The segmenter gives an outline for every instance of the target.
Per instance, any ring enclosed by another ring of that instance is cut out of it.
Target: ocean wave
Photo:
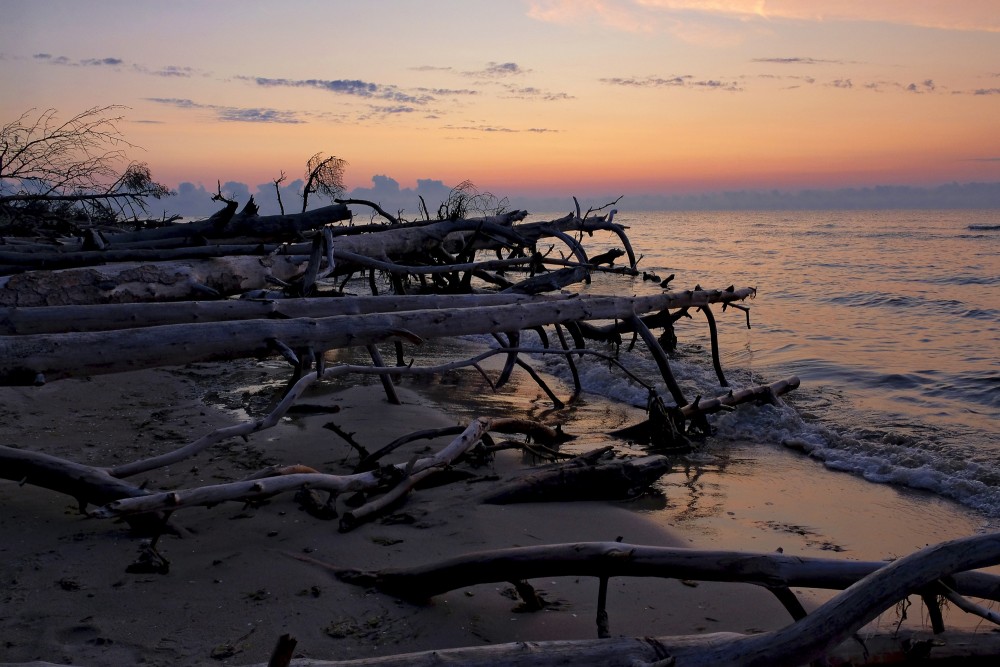
[[[976,461],[944,449],[935,451],[927,439],[891,431],[868,429],[844,432],[821,421],[805,421],[799,413],[786,402],[778,406],[743,406],[733,412],[720,415],[713,421],[717,437],[735,440],[748,440],[766,445],[778,445],[798,451],[820,462],[829,469],[857,475],[873,483],[896,485],[929,492],[955,501],[992,518],[1000,518],[1000,475],[990,460]]]
[[[959,285],[963,286],[984,285],[1000,285],[1000,275],[974,275],[958,273],[926,278],[926,282],[936,285]]]
[[[849,425],[867,423],[865,415],[846,416],[845,409],[839,409],[836,423],[823,417],[834,403],[842,406],[840,398],[831,395],[827,388],[810,387],[797,391],[776,405],[745,405],[709,416],[717,439],[753,442],[793,448],[809,455],[830,469],[851,473],[874,483],[890,484],[928,491],[954,500],[992,518],[1000,518],[1000,472],[988,451],[978,460],[967,452],[955,451],[946,444],[955,434],[945,435],[931,425],[915,424],[901,416],[878,427]],[[886,391],[930,395],[940,391],[954,398],[957,385],[964,385],[967,379],[944,377],[934,372],[885,373],[863,368],[832,364],[822,374],[838,376],[836,386],[847,382],[882,393]],[[585,359],[577,362],[584,391],[638,407],[644,407],[649,395],[646,388],[624,376],[623,372],[604,361]],[[671,358],[671,368],[689,401],[696,395],[709,396],[724,393],[706,359],[707,353],[694,348],[685,356]],[[629,369],[648,382],[653,382],[659,395],[668,397],[654,362],[643,354],[622,355]],[[745,368],[726,369],[731,383],[737,388],[765,381]],[[991,401],[1000,379],[987,374],[976,378],[981,400]],[[567,381],[570,375],[564,360],[548,356],[544,361],[546,371]],[[974,429],[969,431],[969,443],[984,437]]]
[[[1000,322],[1000,309],[981,308],[972,306],[958,299],[930,299],[915,295],[879,292],[856,292],[858,293],[834,295],[821,300],[832,304],[868,308],[917,309],[930,310],[936,313],[950,316],[996,322]],[[988,284],[987,280],[979,284]]]
[[[994,224],[971,224],[967,226],[967,230],[980,231],[996,231],[1000,230],[1000,224],[992,225]]]

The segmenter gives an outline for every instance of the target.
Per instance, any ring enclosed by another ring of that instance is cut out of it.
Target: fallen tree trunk
[[[396,336],[427,338],[521,330],[541,325],[592,319],[622,319],[636,313],[710,303],[744,300],[756,293],[751,287],[732,291],[690,291],[642,297],[592,297],[471,309],[466,308],[285,320],[253,320],[199,324],[186,324],[113,331],[0,337],[0,385],[27,385],[58,379],[204,361],[274,355],[273,340],[292,348],[328,349],[368,345]]]
[[[732,638],[727,632],[702,635],[632,638],[626,637],[590,640],[509,643],[490,646],[446,649],[350,660],[308,660],[309,667],[440,667],[444,665],[462,665],[466,667],[539,667],[562,665],[581,667],[684,667],[691,664],[706,664],[674,661],[671,657],[682,651],[691,652]],[[871,665],[940,665],[944,667],[991,667],[1000,655],[1000,636],[982,633],[954,632],[932,637],[925,633],[903,631],[866,636],[863,642],[852,639],[828,650],[825,664],[834,667],[847,667]],[[716,667],[743,663],[717,663]],[[249,667],[268,667],[262,663]]]
[[[210,220],[106,237],[106,248],[100,251],[54,252],[38,254],[18,252],[0,253],[0,273],[14,273],[20,277],[0,277],[0,286],[9,288],[0,294],[0,305],[38,306],[42,305],[133,302],[192,298],[205,286],[223,296],[260,287],[260,280],[250,286],[224,281],[214,274],[211,263],[204,269],[196,257],[220,258],[215,263],[233,261],[227,253],[260,255],[268,252],[297,257],[296,264],[303,262],[298,254],[309,255],[310,249],[302,244],[294,246],[206,246],[160,250],[113,250],[114,242],[133,244],[138,239],[182,238],[191,242],[234,235],[289,239],[351,214],[335,206],[294,216],[236,216],[223,227]],[[557,223],[545,226],[512,226],[526,215],[526,211],[516,211],[500,216],[436,222],[414,226],[378,226],[367,234],[336,237],[334,255],[366,266],[404,273],[457,271],[461,268],[444,268],[387,266],[392,256],[427,253],[451,247],[457,251],[474,250],[478,242],[490,247],[513,247],[521,249],[532,244],[544,233],[565,236]],[[137,265],[142,267],[147,283],[172,285],[170,290],[160,287],[145,291],[131,283],[143,281],[134,276]],[[494,263],[497,268],[530,261],[526,258],[513,258]],[[193,286],[194,292],[183,292],[177,284]],[[617,233],[628,242],[622,227],[613,225]],[[581,262],[586,263],[586,255],[576,249]],[[529,232],[530,239],[520,234],[521,227]],[[171,277],[191,275],[187,281]],[[54,269],[63,266],[76,266],[81,268]],[[290,276],[274,275],[286,281]],[[243,260],[237,266],[248,266]],[[181,257],[170,261],[155,261]]]
[[[165,301],[188,300],[207,295],[222,296],[265,287],[270,279],[286,282],[301,274],[307,265],[308,257],[278,255],[269,257],[231,256],[200,260],[159,263],[118,263],[101,266],[53,271],[33,271],[0,278],[0,305],[22,307],[101,303],[131,303],[139,301]]]
[[[334,204],[297,214],[261,216],[253,215],[236,215],[226,218],[217,218],[211,217],[205,220],[131,232],[125,232],[106,235],[105,239],[108,244],[141,242],[172,238],[182,238],[193,240],[204,238],[254,237],[259,238],[293,238],[299,234],[332,223],[350,219],[352,215],[348,207],[340,204]]]
[[[66,494],[76,499],[81,508],[85,508],[88,504],[101,506],[118,499],[143,496],[149,493],[135,485],[113,476],[103,469],[97,468],[36,452],[0,445],[0,477],[24,484],[29,484]]]
[[[171,262],[123,263],[53,271],[29,271],[11,276],[0,277],[0,306],[27,306],[176,300],[193,298],[208,291],[222,296],[264,287],[268,275],[285,282],[304,271],[307,257],[274,255],[268,257],[229,257]],[[492,219],[474,219],[442,222],[418,227],[401,227],[364,235],[340,238],[334,243],[337,250],[383,261],[394,255],[423,252],[439,246],[449,238],[460,239],[464,233],[488,234],[490,238],[512,245],[522,245],[526,242],[504,222],[518,219],[525,212],[518,212],[497,222]],[[319,227],[332,221],[329,213],[299,220],[297,216],[250,217],[245,219],[290,238],[307,228]],[[187,231],[188,224],[145,231],[175,234]],[[289,218],[298,219],[286,228],[279,227]],[[271,272],[258,268],[273,265]]]
[[[378,470],[346,475],[335,475],[320,473],[297,473],[166,492],[152,493],[142,497],[140,503],[114,501],[92,511],[90,516],[106,518],[205,505],[213,505],[226,501],[243,501],[270,496],[304,488],[329,491],[336,493],[353,492],[375,489],[385,482]],[[489,430],[490,420],[476,418],[463,432],[446,447],[432,456],[415,461],[412,465],[400,464],[394,466],[402,479],[408,468],[411,475],[450,462],[474,445]]]
[[[449,308],[485,307],[571,298],[569,294],[535,295],[498,293],[494,294],[421,295],[383,296],[363,296],[336,298],[255,299],[50,306],[0,308],[0,335],[17,335],[112,330],[176,324],[215,322],[264,318],[289,319],[304,317],[320,318],[334,316]]]
[[[370,571],[319,564],[346,583],[375,588],[390,595],[415,602],[423,602],[450,591],[479,584],[560,576],[627,577],[651,577],[753,584],[769,587],[794,587],[844,590],[888,564],[880,561],[857,561],[763,553],[646,546],[615,542],[583,542],[502,549],[464,554],[430,564]],[[959,594],[1000,602],[1000,576],[976,572],[958,572],[949,579]]]
[[[774,554],[753,554],[644,547],[614,543],[591,543],[521,548],[467,555],[430,566],[365,573],[327,567],[348,583],[389,589],[410,600],[425,599],[435,593],[477,583],[518,580],[536,576],[665,576],[651,573],[649,557],[658,552],[672,561],[668,577],[760,583],[767,586],[790,585],[839,588],[852,579],[845,590],[804,618],[779,630],[753,635],[722,633],[698,636],[521,643],[416,653],[334,665],[413,665],[453,663],[467,665],[550,665],[565,664],[602,665],[669,664],[677,667],[742,666],[799,666],[834,653],[834,648],[899,600],[934,585],[941,578],[983,580],[984,575],[965,571],[1000,564],[1000,533],[954,540],[927,548],[888,564],[787,557]],[[989,598],[997,599],[996,576],[991,578]],[[776,563],[784,573],[776,577]]]
[[[502,431],[533,429],[532,423],[519,419],[496,419],[476,418],[463,431],[444,448],[430,456],[406,463],[387,466],[392,472],[380,469],[345,475],[336,475],[320,473],[295,473],[181,490],[150,493],[141,497],[111,502],[91,512],[92,516],[106,518],[203,505],[212,505],[225,501],[238,500],[242,501],[266,497],[303,488],[323,490],[339,493],[372,490],[385,485],[392,475],[396,482],[410,476],[416,476],[426,470],[449,464],[475,445],[487,432],[495,428]]]
[[[567,241],[562,235],[566,232],[573,231],[591,234],[596,231],[607,231],[616,235],[622,242],[629,262],[630,270],[633,275],[637,261],[634,251],[622,225],[599,218],[583,218],[570,214],[556,220],[525,223],[515,227],[519,235],[528,241],[532,245],[544,238],[554,237]],[[494,249],[499,246],[484,239],[479,239],[472,244],[474,248],[483,249]],[[571,251],[575,248],[573,243],[567,243]]]
[[[488,504],[504,504],[534,502],[558,502],[588,500],[617,500],[634,497],[645,490],[671,468],[671,463],[665,456],[649,456],[643,457],[579,463],[574,460],[533,469],[501,484],[480,497],[480,502]]]
[[[651,406],[649,418],[637,424],[611,432],[610,435],[642,444],[658,446],[669,446],[673,444],[665,434],[674,431],[684,433],[683,420],[692,420],[751,401],[773,402],[775,398],[798,388],[800,381],[796,375],[791,377],[766,385],[749,387],[735,392],[731,390],[727,393],[720,396],[705,399],[700,397],[697,401],[681,406],[675,416],[669,413],[663,414]]]

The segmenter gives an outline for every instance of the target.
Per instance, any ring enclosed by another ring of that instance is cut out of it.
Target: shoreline
[[[596,637],[596,579],[565,577],[532,582],[554,607],[531,614],[516,614],[506,586],[484,585],[450,592],[421,607],[340,583],[316,566],[289,558],[287,551],[341,566],[372,568],[421,564],[468,551],[560,542],[624,540],[635,544],[770,551],[875,560],[908,554],[916,543],[944,541],[968,526],[943,509],[939,521],[926,526],[927,511],[907,515],[898,531],[868,531],[906,508],[915,509],[926,500],[828,470],[792,452],[725,442],[711,445],[723,466],[708,460],[695,473],[679,469],[660,480],[666,495],[629,503],[596,502],[495,506],[467,503],[458,485],[414,493],[400,511],[406,522],[375,522],[341,535],[335,523],[305,515],[289,493],[252,508],[234,504],[185,510],[176,520],[192,534],[182,539],[165,535],[159,546],[172,565],[167,575],[125,573],[142,546],[122,525],[82,517],[70,498],[39,488],[0,481],[2,547],[6,593],[0,610],[1,661],[42,660],[72,664],[244,664],[265,662],[278,636],[288,632],[298,640],[297,655],[318,659],[340,659],[488,643]],[[95,465],[106,465],[170,449],[234,419],[234,414],[203,404],[203,398],[228,392],[227,405],[266,400],[255,388],[274,385],[274,368],[208,364],[63,381],[36,388],[3,388],[1,441]],[[335,415],[294,415],[248,439],[222,442],[195,458],[142,476],[159,488],[180,488],[244,475],[273,462],[331,468],[356,453],[323,425],[332,420],[367,445],[382,444],[416,429],[467,422],[463,412],[483,404],[466,400],[461,410],[442,411],[441,395],[469,399],[471,389],[461,381],[402,382],[403,406],[388,405],[379,384],[359,383],[349,388],[320,386],[303,400],[338,407]],[[612,636],[764,631],[788,625],[788,614],[766,590],[752,585],[614,578],[609,587],[608,607]],[[819,492],[844,494],[848,500],[828,515],[803,500]],[[510,391],[521,404],[534,407],[535,385],[515,384]],[[523,466],[519,453],[505,452],[494,463],[498,470]],[[399,461],[436,442],[421,441],[391,457]],[[857,508],[868,507],[871,513],[860,522]],[[807,608],[823,597],[805,594]]]

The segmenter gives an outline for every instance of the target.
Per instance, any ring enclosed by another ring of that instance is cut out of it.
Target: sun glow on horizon
[[[97,11],[55,0],[14,1],[0,30],[0,66],[6,91],[0,104],[5,122],[34,107],[71,114],[92,106],[120,103],[129,107],[123,130],[158,179],[169,184],[238,181],[253,187],[279,178],[298,179],[308,157],[319,151],[348,160],[347,185],[368,188],[374,175],[386,175],[407,189],[426,179],[453,184],[469,178],[483,189],[563,193],[578,188],[654,193],[704,189],[821,187],[999,181],[1000,177],[1000,16],[981,0],[954,3],[757,0],[540,0],[499,4],[482,0],[455,5],[429,1],[418,10],[406,2],[334,5],[302,0],[282,10],[227,2],[137,6],[109,0]],[[103,18],[116,10],[134,15],[138,31],[112,31]],[[416,30],[422,38],[404,47],[385,48],[386,36]],[[330,40],[329,22],[347,27]],[[489,32],[462,29],[489,21]],[[172,35],[191,36],[178,50]]]

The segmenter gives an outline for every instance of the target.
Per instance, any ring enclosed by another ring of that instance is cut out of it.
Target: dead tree
[[[170,325],[113,331],[0,337],[0,384],[31,384],[59,378],[107,373],[176,364],[274,354],[276,340],[291,348],[327,349],[367,345],[400,336],[413,339],[520,330],[541,325],[595,319],[622,319],[641,312],[746,299],[756,293],[751,287],[738,290],[685,291],[644,297],[592,297],[510,306],[500,306],[471,310],[467,308],[333,317]]]
[[[846,589],[812,613],[779,630],[752,635],[725,633],[692,636],[628,638],[520,643],[441,650],[351,661],[352,666],[436,665],[444,662],[467,665],[552,665],[563,664],[628,666],[638,664],[674,665],[678,667],[706,667],[718,665],[794,667],[837,655],[838,647],[866,624],[903,598],[933,588],[944,578],[968,594],[997,600],[997,577],[968,571],[1000,564],[1000,532],[937,544],[889,563],[864,563],[733,552],[709,552],[687,549],[660,549],[615,543],[597,543],[532,547],[481,554],[471,554],[426,567],[368,573],[336,568],[294,555],[330,570],[345,581],[387,590],[412,600],[474,583],[517,580],[535,576],[660,576],[721,581],[745,581],[771,587],[795,585]],[[1000,655],[1000,646],[988,636],[981,642],[971,641],[966,634],[959,641],[965,652],[942,651],[946,656]],[[948,647],[947,635],[941,640],[930,642],[920,655],[933,656],[933,643]],[[869,665],[867,649],[855,664]],[[905,643],[896,647],[896,655],[905,656]],[[347,663],[327,661],[319,663],[331,667]]]
[[[124,107],[112,105],[101,107],[92,107],[64,121],[58,120],[56,110],[48,109],[35,115],[33,110],[24,113],[19,118],[0,127],[0,183],[18,188],[15,192],[0,191],[0,204],[13,204],[30,202],[71,202],[86,205],[116,204],[120,212],[134,217],[137,211],[146,212],[146,198],[158,199],[171,193],[169,189],[153,180],[148,166],[143,163],[127,161],[126,149],[136,147],[127,141],[117,127],[124,118],[119,113]]]

